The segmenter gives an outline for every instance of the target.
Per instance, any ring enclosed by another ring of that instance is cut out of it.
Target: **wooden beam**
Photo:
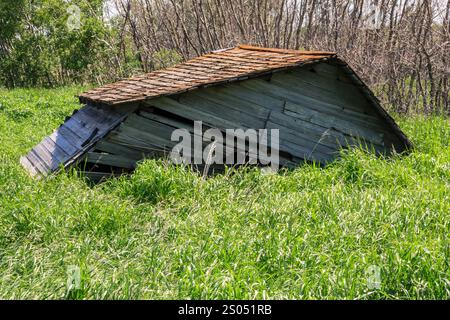
[[[105,153],[88,152],[85,158],[87,162],[95,164],[99,164],[111,166],[121,168],[130,169],[134,169],[136,166],[136,160],[128,158],[123,156],[113,155]]]

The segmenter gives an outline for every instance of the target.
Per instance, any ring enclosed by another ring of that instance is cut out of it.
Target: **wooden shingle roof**
[[[81,103],[97,103],[111,105],[140,101],[149,98],[179,93],[203,86],[241,80],[275,70],[279,70],[301,65],[305,63],[318,61],[335,57],[335,52],[306,51],[266,48],[244,45],[233,48],[218,50],[166,69],[160,70],[123,80],[97,88],[81,94],[79,98]]]

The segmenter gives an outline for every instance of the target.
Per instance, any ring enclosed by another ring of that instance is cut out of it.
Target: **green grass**
[[[450,189],[450,126],[448,118],[419,116],[397,119],[417,148],[410,154],[383,160],[359,150],[345,154],[342,159],[325,168],[305,165],[293,171],[267,175],[257,169],[244,169],[205,180],[186,169],[173,167],[154,161],[145,161],[131,178],[120,178],[92,187],[72,172],[63,173],[44,180],[31,180],[18,163],[19,157],[57,126],[78,105],[74,95],[84,88],[71,88],[50,90],[24,89],[9,91],[0,89],[0,298],[63,299],[123,298],[128,299],[213,298],[372,299],[450,299],[449,239]],[[67,267],[77,265],[81,271],[81,289],[67,291]],[[381,269],[380,288],[371,287],[367,273],[372,265]]]

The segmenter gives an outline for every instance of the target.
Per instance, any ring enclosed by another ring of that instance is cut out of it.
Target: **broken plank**
[[[66,154],[71,155],[76,153],[78,149],[75,145],[71,144],[63,135],[58,129],[57,131],[53,132],[48,138],[50,139],[63,150]]]
[[[107,165],[120,168],[130,169],[134,169],[136,166],[136,160],[121,156],[104,153],[88,152],[85,158],[88,163]]]
[[[138,160],[144,157],[145,153],[141,151],[128,147],[109,141],[107,140],[109,139],[104,139],[95,144],[95,145],[92,150],[98,150],[112,154],[117,155],[123,156]]]
[[[27,157],[28,156],[21,156],[20,159],[20,164],[29,172],[32,177],[38,176],[40,173],[35,167],[29,160]]]

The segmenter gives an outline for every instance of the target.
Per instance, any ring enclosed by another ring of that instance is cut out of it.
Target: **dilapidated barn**
[[[21,159],[21,163],[32,176],[44,176],[70,166],[81,165],[87,176],[96,179],[114,174],[133,170],[141,159],[166,156],[177,142],[171,141],[171,133],[177,128],[185,128],[192,131],[194,121],[202,121],[206,128],[232,128],[279,129],[280,139],[279,147],[280,165],[293,166],[306,160],[326,163],[338,157],[340,149],[358,145],[366,145],[379,154],[389,154],[406,150],[412,145],[394,121],[381,106],[375,96],[348,65],[333,53],[265,48],[243,45],[233,48],[215,51],[172,67],[117,82],[83,93],[79,97],[82,107],[67,118],[65,122]]]

